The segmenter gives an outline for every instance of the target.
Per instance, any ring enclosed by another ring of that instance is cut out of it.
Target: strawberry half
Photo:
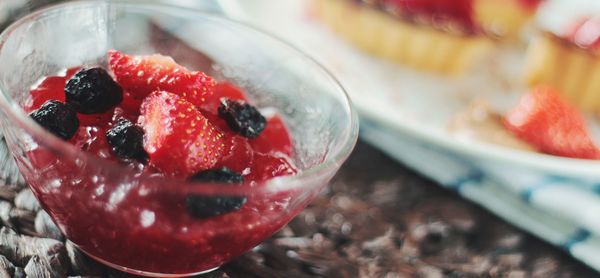
[[[186,177],[214,166],[223,156],[225,145],[225,140],[222,133],[218,130],[198,111],[194,105],[177,95],[162,90],[149,95],[143,102],[141,106],[141,115],[138,121],[145,131],[144,142],[144,148],[149,156],[149,163],[164,173],[173,176]]]
[[[506,128],[519,138],[527,142],[537,148],[542,152],[554,155],[567,157],[587,159],[600,159],[600,151],[594,143],[586,126],[583,116],[560,96],[558,92],[546,87],[540,87],[533,90],[522,97],[519,102],[504,118],[504,124]]]
[[[215,82],[213,78],[200,71],[191,71],[184,67],[177,64],[172,58],[160,55],[140,56],[129,56],[115,50],[110,50],[108,53],[108,64],[118,83],[135,97],[142,98],[154,91],[161,90],[170,92],[181,96],[191,103],[197,106],[202,104],[206,98],[212,95]]]

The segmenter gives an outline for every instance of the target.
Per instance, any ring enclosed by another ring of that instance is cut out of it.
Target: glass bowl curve
[[[217,15],[167,5],[132,2],[91,1],[61,4],[34,13],[9,26],[0,37],[0,102],[2,131],[20,170],[37,198],[67,238],[92,257],[106,264],[134,274],[152,276],[181,276],[197,274],[217,267],[255,246],[285,225],[316,196],[332,177],[353,149],[358,133],[358,121],[345,92],[335,79],[317,63],[296,49],[265,33]],[[30,88],[44,76],[53,75],[66,68],[83,65],[106,65],[106,52],[111,48],[130,54],[145,54],[158,53],[171,56],[189,68],[203,70],[221,80],[227,80],[243,88],[258,107],[275,111],[286,121],[294,141],[294,163],[300,171],[296,176],[279,177],[260,184],[246,184],[234,187],[211,184],[198,184],[139,173],[126,166],[91,155],[55,137],[33,122],[21,108],[27,99]],[[190,194],[213,196],[246,196],[248,201],[242,210],[206,219],[194,219],[185,213],[184,200]]]

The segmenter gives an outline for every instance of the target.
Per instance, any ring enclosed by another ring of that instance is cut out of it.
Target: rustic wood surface
[[[359,143],[355,151],[326,191],[286,227],[270,239],[242,257],[203,277],[387,277],[595,277],[596,273],[557,249],[531,236],[516,229],[480,208],[465,201],[455,194],[440,188],[428,180],[403,167],[364,143]],[[98,277],[132,277],[126,274],[111,270],[88,259],[63,238],[46,213],[42,211],[28,189],[12,185],[2,185],[0,189],[0,218],[3,227],[0,231],[0,277],[56,277],[75,276]]]

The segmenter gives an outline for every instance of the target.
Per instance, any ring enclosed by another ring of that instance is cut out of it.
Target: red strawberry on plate
[[[557,92],[550,88],[542,87],[533,90],[522,97],[519,102],[504,118],[504,124],[506,128],[519,138],[527,142],[537,148],[542,152],[554,155],[576,158],[589,159],[600,159],[600,151],[593,141],[587,128],[583,117],[578,110],[565,101]]]
[[[249,143],[248,144],[248,139],[230,132],[226,132],[226,136],[225,151],[221,161],[217,164],[215,168],[219,168],[226,167],[236,172],[241,173],[245,172],[252,164],[254,156],[254,152]]]
[[[214,166],[221,158],[224,152],[225,140],[222,133],[216,128],[197,110],[195,106],[182,97],[175,94],[163,91],[159,91],[149,95],[143,102],[141,106],[141,115],[138,121],[145,131],[144,142],[144,148],[149,156],[149,163],[164,173],[174,176],[186,177]]]
[[[184,67],[177,64],[172,58],[160,55],[140,56],[130,56],[111,49],[108,53],[108,61],[110,70],[113,72],[118,83],[135,97],[142,98],[154,91],[161,90],[170,92],[181,96],[191,103],[197,106],[202,104],[206,98],[212,95],[215,82],[213,78],[200,71],[191,71]]]

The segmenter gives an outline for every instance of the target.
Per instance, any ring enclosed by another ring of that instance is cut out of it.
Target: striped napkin
[[[563,249],[575,258],[600,272],[600,218],[597,213],[600,209],[600,184],[589,182],[570,180],[560,177],[524,171],[504,165],[488,165],[474,162],[459,154],[427,144],[408,135],[385,129],[374,122],[364,118],[361,121],[361,138],[412,169],[430,178],[446,188],[455,191],[463,197],[485,208],[509,222]]]

